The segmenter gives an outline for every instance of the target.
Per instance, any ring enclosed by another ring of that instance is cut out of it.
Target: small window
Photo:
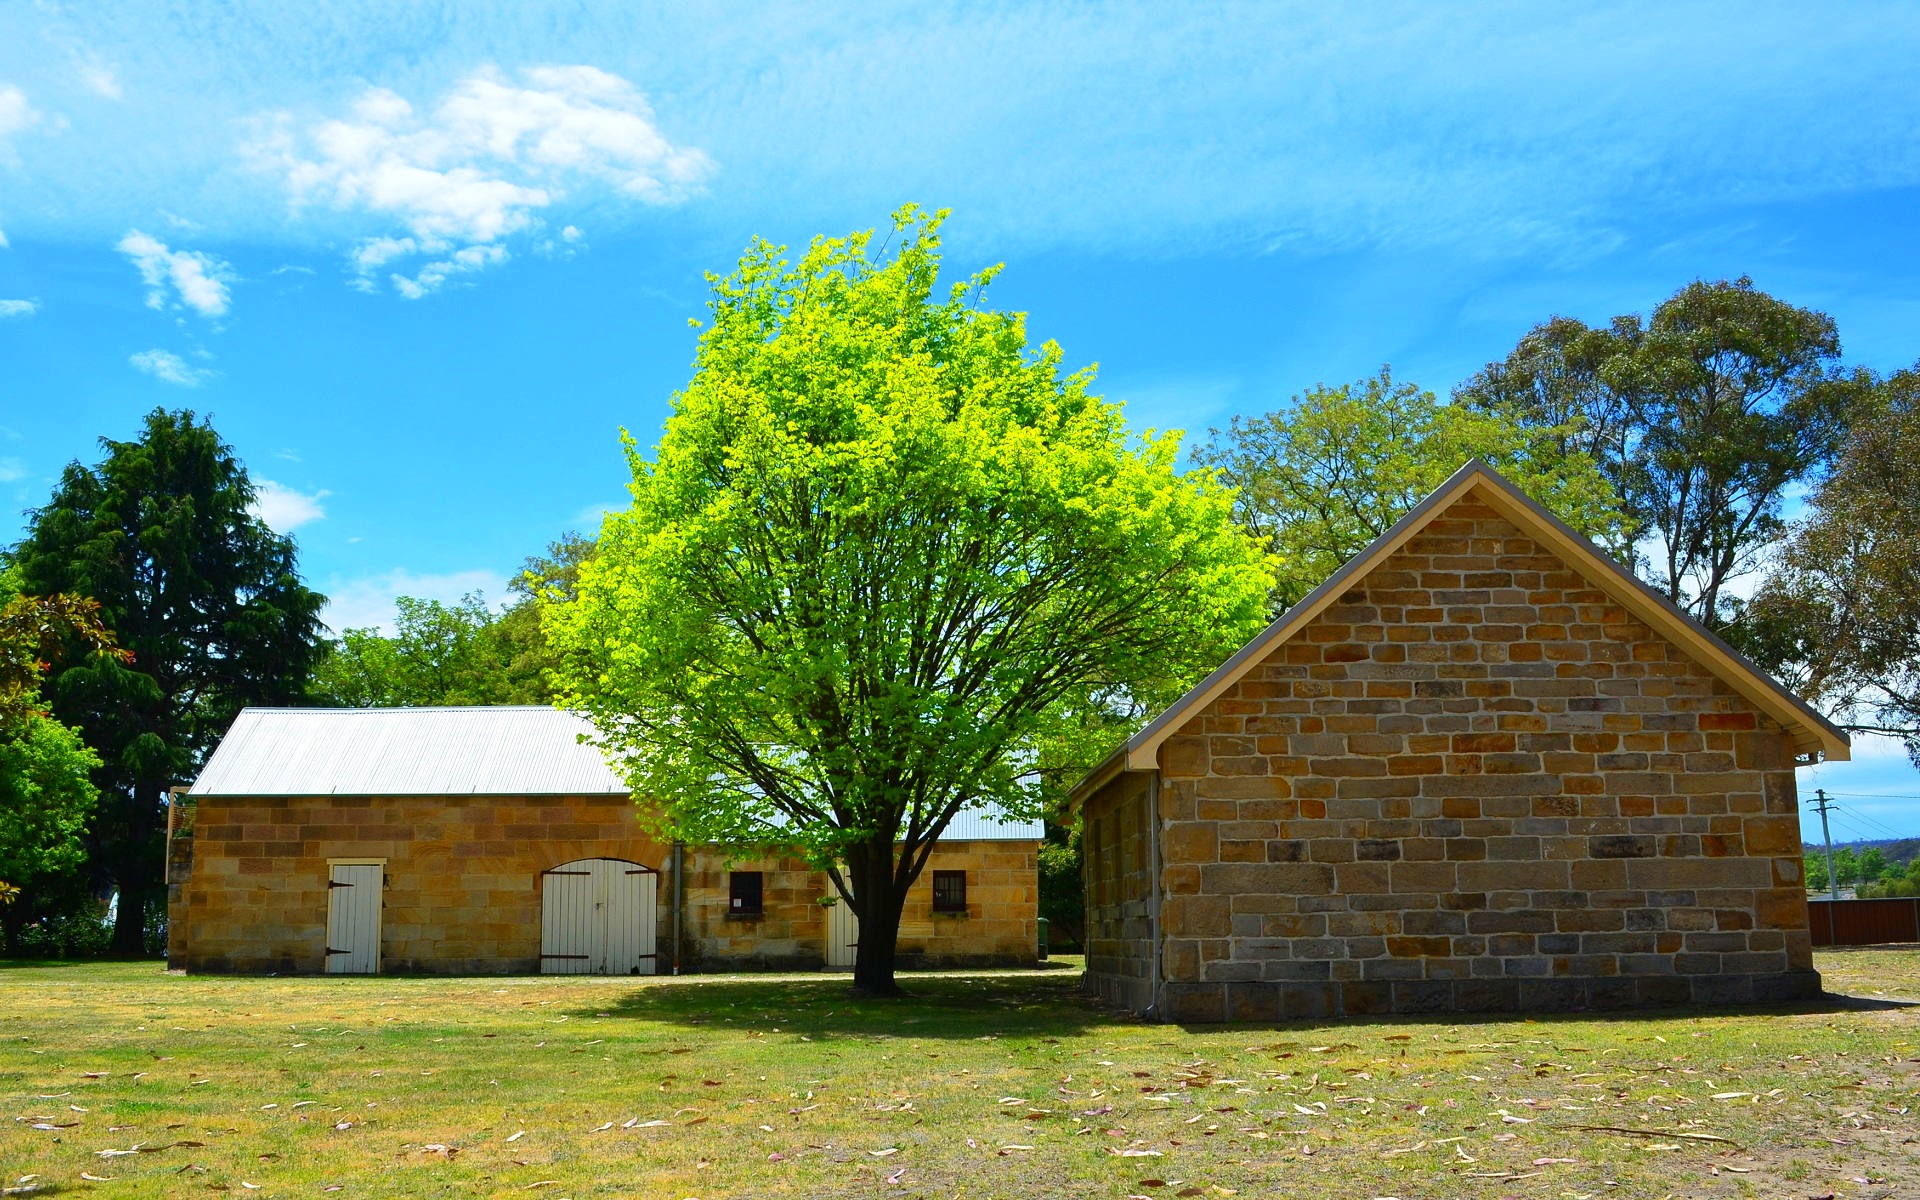
[[[763,914],[763,876],[761,872],[730,872],[730,903],[729,916],[758,916]]]
[[[936,870],[933,874],[933,911],[937,913],[967,913],[966,871]]]

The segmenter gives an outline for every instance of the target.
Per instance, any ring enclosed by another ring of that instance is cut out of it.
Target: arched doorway
[[[541,970],[544,974],[652,974],[656,972],[657,890],[658,871],[638,864],[619,860],[599,858],[570,862],[543,872]]]

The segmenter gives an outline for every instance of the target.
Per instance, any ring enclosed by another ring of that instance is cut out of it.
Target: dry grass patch
[[[827,1196],[1239,1196],[1412,1197],[1905,1196],[1920,1194],[1913,1098],[1920,1090],[1920,1008],[1920,952],[1855,950],[1820,957],[1830,987],[1868,1000],[1792,1012],[1716,1010],[1526,1019],[1348,1021],[1264,1028],[1147,1026],[1084,1003],[1071,971],[906,976],[914,997],[892,1003],[849,1000],[844,977],[564,978],[184,978],[143,963],[0,968],[0,1157],[7,1187],[113,1195],[670,1197]]]

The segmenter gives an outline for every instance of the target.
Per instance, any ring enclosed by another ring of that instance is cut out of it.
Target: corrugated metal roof
[[[953,819],[942,836],[942,841],[981,840],[1040,840],[1044,834],[1044,824],[1041,820],[1023,821],[1005,821],[998,819],[1001,809],[973,810],[962,812]]]
[[[590,722],[575,714],[541,705],[356,709],[243,709],[190,790],[192,796],[313,796],[550,795],[629,794],[629,789],[594,745],[578,740],[595,732]],[[1042,837],[1042,821],[1001,822],[997,810],[972,810],[955,817],[942,840],[1028,840]]]
[[[575,714],[542,706],[354,709],[244,709],[192,787],[191,796],[215,796],[628,794],[629,789],[593,745],[580,743],[579,735],[594,733],[590,723]]]

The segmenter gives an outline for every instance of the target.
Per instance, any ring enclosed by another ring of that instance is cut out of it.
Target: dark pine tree
[[[325,598],[304,586],[296,570],[296,546],[252,514],[256,492],[243,466],[208,422],[189,411],[154,410],[136,441],[100,440],[106,457],[94,467],[69,464],[47,505],[29,513],[28,533],[10,552],[27,594],[75,593],[98,600],[103,621],[133,658],[129,664],[69,655],[45,683],[57,719],[79,728],[104,762],[97,779],[102,795],[89,842],[90,861],[101,882],[118,886],[120,901],[112,946],[118,954],[142,952],[144,911],[163,886],[164,801],[168,787],[189,782],[242,706],[285,704],[302,697],[323,644],[318,614]]]

